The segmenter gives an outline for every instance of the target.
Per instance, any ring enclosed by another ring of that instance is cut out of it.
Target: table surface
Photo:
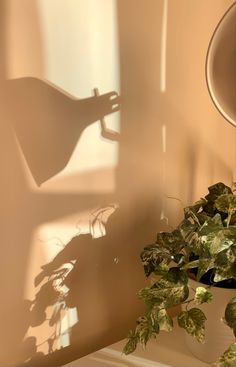
[[[196,359],[188,350],[185,344],[184,337],[184,331],[176,326],[171,333],[161,332],[157,339],[154,339],[149,342],[145,350],[139,346],[133,354],[126,356],[122,354],[122,350],[125,343],[125,340],[120,341],[96,352],[86,356],[64,366],[67,367],[209,367],[209,365]]]

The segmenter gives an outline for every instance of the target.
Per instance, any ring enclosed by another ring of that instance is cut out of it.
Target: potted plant
[[[231,188],[221,182],[209,187],[209,193],[194,204],[184,209],[184,218],[173,232],[158,232],[155,243],[145,247],[141,255],[142,262],[144,267],[145,275],[150,278],[150,284],[139,291],[139,297],[146,303],[146,314],[138,318],[135,330],[130,331],[123,352],[127,355],[135,350],[138,343],[145,346],[149,339],[158,335],[161,330],[169,331],[173,330],[173,321],[168,311],[172,306],[181,305],[182,309],[177,316],[178,326],[185,329],[187,335],[193,337],[199,345],[205,343],[204,352],[198,351],[195,344],[191,344],[187,337],[187,343],[194,354],[211,362],[214,356],[207,357],[205,352],[211,349],[210,343],[212,343],[219,357],[214,366],[221,367],[236,367],[236,343],[235,339],[236,333],[236,196]],[[226,348],[223,343],[229,343]]]

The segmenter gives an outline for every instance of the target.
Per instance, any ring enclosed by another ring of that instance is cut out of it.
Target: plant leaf
[[[167,331],[167,332],[172,331],[173,327],[173,321],[171,317],[168,314],[166,310],[167,309],[160,309],[157,316],[157,321],[159,325],[160,330]]]
[[[157,270],[158,272],[158,268],[161,264],[163,265],[168,264],[171,260],[171,256],[170,252],[165,249],[161,248],[156,244],[151,244],[153,245],[146,246],[142,252],[140,256],[141,256],[142,263],[144,267],[145,275],[148,276],[153,272]]]
[[[154,283],[151,287],[147,287],[139,291],[139,297],[144,300],[144,302],[150,306],[157,305],[161,308],[168,308],[173,306],[179,304],[188,298],[189,292],[188,285],[187,287],[188,279],[187,272],[177,267],[173,267],[164,275],[162,277],[158,282]]]
[[[209,194],[204,198],[207,200],[207,204],[204,206],[204,210],[208,215],[213,216],[214,216],[216,208],[215,207],[215,202],[217,198],[221,195],[226,194],[232,194],[232,190],[227,186],[224,184],[220,182],[218,183],[213,185],[208,188],[209,192]]]
[[[157,318],[151,318],[149,313],[149,315],[147,316],[143,316],[138,318],[136,322],[137,325],[135,331],[130,330],[128,335],[126,344],[124,348],[123,349],[123,353],[127,355],[128,354],[132,353],[136,348],[138,343],[139,343],[144,347],[145,347],[150,338],[154,336],[154,337],[158,334],[160,330]]]
[[[218,253],[227,249],[233,245],[233,240],[229,237],[227,236],[230,236],[230,232],[227,227],[226,229],[220,229],[215,231],[211,231],[206,235],[202,235],[200,240],[202,245],[202,254],[205,255],[210,255],[211,257],[217,255]]]
[[[232,192],[231,188],[225,185],[224,183],[220,182],[218,183],[213,185],[208,188],[209,194],[205,197],[208,202],[215,202],[216,199],[220,196],[224,194],[232,194]]]
[[[162,277],[161,281],[167,281],[171,283],[173,283],[173,285],[186,285],[188,282],[188,275],[186,271],[182,270],[178,267],[173,267],[169,269],[168,273],[164,276]]]
[[[205,273],[206,274],[210,269],[214,268],[214,258],[208,257],[210,258],[201,258],[199,261],[199,263],[197,275],[197,280],[199,281]]]
[[[219,196],[215,202],[215,205],[218,210],[224,213],[228,213],[233,211],[236,210],[236,195],[230,194],[224,194],[220,196]]]
[[[215,261],[215,265],[216,269],[214,277],[214,282],[219,282],[228,279],[236,279],[236,257],[235,248],[236,247],[232,246],[227,250],[220,253],[219,253]]]
[[[178,228],[180,231],[182,236],[185,241],[189,241],[189,239],[194,232],[195,234],[195,232],[199,226],[199,225],[195,223],[190,223],[192,222],[188,219],[184,219],[179,225]]]
[[[193,308],[187,311],[182,311],[178,316],[178,323],[180,327],[185,329],[187,333],[197,339],[200,343],[204,343],[205,337],[205,325],[206,317],[202,311],[197,308]]]
[[[235,367],[236,365],[236,343],[234,343],[230,345],[230,346],[219,359],[214,365],[217,367]]]
[[[165,249],[167,250],[173,255],[180,252],[183,247],[185,246],[185,242],[181,233],[178,229],[173,230],[175,231],[169,232],[161,232],[157,234],[156,244],[157,244],[159,248]]]
[[[154,334],[158,334],[159,332],[159,325],[156,323],[153,325],[150,319],[146,316],[143,316],[138,318],[135,332],[138,337],[138,341],[140,342],[143,347],[145,347],[148,341],[152,336]]]
[[[138,341],[138,338],[135,332],[131,330],[130,330],[127,337],[127,341],[123,349],[123,353],[127,355],[131,353],[136,349]]]
[[[225,321],[228,326],[233,329],[236,329],[236,297],[233,297],[228,303],[225,310]]]
[[[200,286],[196,288],[196,291],[194,299],[196,303],[196,304],[209,303],[212,301],[213,297],[212,293],[210,292],[205,288]]]
[[[187,263],[180,269],[183,269],[185,270],[190,269],[197,268],[199,265],[199,258],[198,260],[194,260]]]
[[[162,284],[156,284],[155,287],[148,287],[143,289],[138,292],[139,296],[146,304],[153,305],[157,304],[160,308],[168,308],[173,306],[179,304],[188,298],[189,291],[187,286],[185,285],[179,285],[175,286],[171,284],[166,283],[165,286],[162,282]]]
[[[207,204],[207,200],[204,198],[202,198],[196,202],[192,205],[185,208],[184,207],[184,212],[186,212],[186,215],[189,211],[189,210],[195,213],[196,214],[198,213],[200,209],[202,210],[204,206],[205,205]]]

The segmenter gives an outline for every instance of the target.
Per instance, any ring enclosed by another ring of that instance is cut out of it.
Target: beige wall
[[[124,337],[142,308],[135,294],[145,281],[138,254],[144,245],[154,240],[157,230],[166,228],[166,216],[170,225],[176,225],[181,215],[180,203],[165,196],[177,197],[187,204],[203,195],[210,184],[221,180],[230,185],[235,175],[235,132],[233,127],[224,121],[213,105],[207,91],[204,72],[206,51],[215,26],[233,0],[117,0],[7,0],[2,13],[1,45],[5,63],[1,67],[2,88],[1,159],[2,166],[1,191],[2,254],[1,259],[1,311],[0,363],[5,366],[12,364],[22,366],[24,361],[34,358],[28,365],[60,365]],[[121,96],[122,113],[112,111],[109,92],[119,92]],[[111,207],[95,221],[96,209],[116,203],[120,208],[108,220],[105,237],[104,224],[115,208]],[[99,119],[104,115],[109,129],[120,133],[119,142],[113,140],[114,135],[109,131],[102,135]],[[93,97],[93,90],[98,87],[102,97]],[[64,270],[65,283],[62,276],[57,270]],[[53,320],[54,312],[64,306]],[[93,237],[84,234],[92,230]]]

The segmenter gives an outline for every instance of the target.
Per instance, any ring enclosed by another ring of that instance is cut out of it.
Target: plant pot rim
[[[200,285],[201,286],[206,287],[210,286],[211,288],[212,289],[221,291],[220,290],[227,292],[228,291],[229,293],[233,291],[235,291],[236,293],[236,288],[227,288],[211,285],[213,286],[206,284],[205,284],[189,276],[188,276],[190,281],[194,283],[198,286]]]

